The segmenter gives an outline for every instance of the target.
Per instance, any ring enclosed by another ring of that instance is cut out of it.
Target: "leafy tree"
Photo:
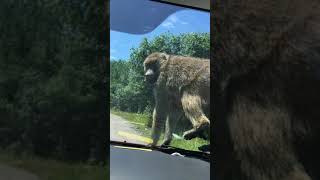
[[[103,55],[106,51],[106,40],[101,41],[107,32],[107,28],[101,17],[107,18],[104,10],[107,3],[101,0],[41,1],[4,0],[0,2],[0,19],[1,23],[0,58],[0,145],[5,148],[10,147],[17,151],[29,151],[38,155],[54,157],[67,160],[85,160],[92,156],[99,161],[106,161],[106,125],[107,119],[106,86],[105,82],[106,78],[105,65],[102,60]]]

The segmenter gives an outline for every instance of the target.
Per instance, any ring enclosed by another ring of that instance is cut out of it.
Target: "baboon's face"
[[[150,83],[148,84],[153,84],[157,81],[159,74],[159,61],[160,61],[158,57],[154,56],[151,56],[147,57],[144,63],[144,70],[145,82]]]
[[[144,73],[145,78],[145,82],[150,83],[148,84],[153,84],[157,81],[159,74],[159,70],[157,66],[157,64],[145,64],[144,69],[145,75]]]

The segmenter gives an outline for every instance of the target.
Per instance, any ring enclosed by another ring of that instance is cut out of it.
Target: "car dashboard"
[[[141,148],[125,146],[111,145],[110,150],[110,176],[111,180],[179,180],[210,180],[210,163],[206,161],[200,159],[188,157],[183,157],[180,153],[175,153],[169,154],[158,151],[145,148]]]

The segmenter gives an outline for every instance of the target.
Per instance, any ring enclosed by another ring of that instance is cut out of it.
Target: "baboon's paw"
[[[205,152],[210,152],[210,145],[203,145],[199,147],[198,146],[198,150]]]
[[[161,147],[168,146],[170,144],[169,140],[164,140],[160,145]]]
[[[190,140],[196,137],[198,133],[197,133],[193,130],[188,131],[184,132],[183,137],[185,140]]]
[[[156,144],[152,143],[147,144],[146,146],[151,148],[156,146]]]

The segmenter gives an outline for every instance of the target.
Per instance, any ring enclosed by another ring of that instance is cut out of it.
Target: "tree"
[[[102,0],[66,1],[59,0],[53,1],[33,1],[5,0],[0,2],[1,33],[2,37],[0,43],[0,116],[0,126],[8,136],[0,136],[0,146],[5,147],[12,147],[13,143],[16,150],[29,151],[38,155],[54,157],[69,160],[85,160],[89,158],[90,154],[94,154],[94,158],[100,161],[105,161],[107,156],[106,138],[107,126],[106,78],[107,74],[105,64],[102,60],[106,50],[107,41],[105,37],[107,30],[104,22],[107,18],[104,10],[108,3]],[[10,138],[4,141],[2,137]]]

